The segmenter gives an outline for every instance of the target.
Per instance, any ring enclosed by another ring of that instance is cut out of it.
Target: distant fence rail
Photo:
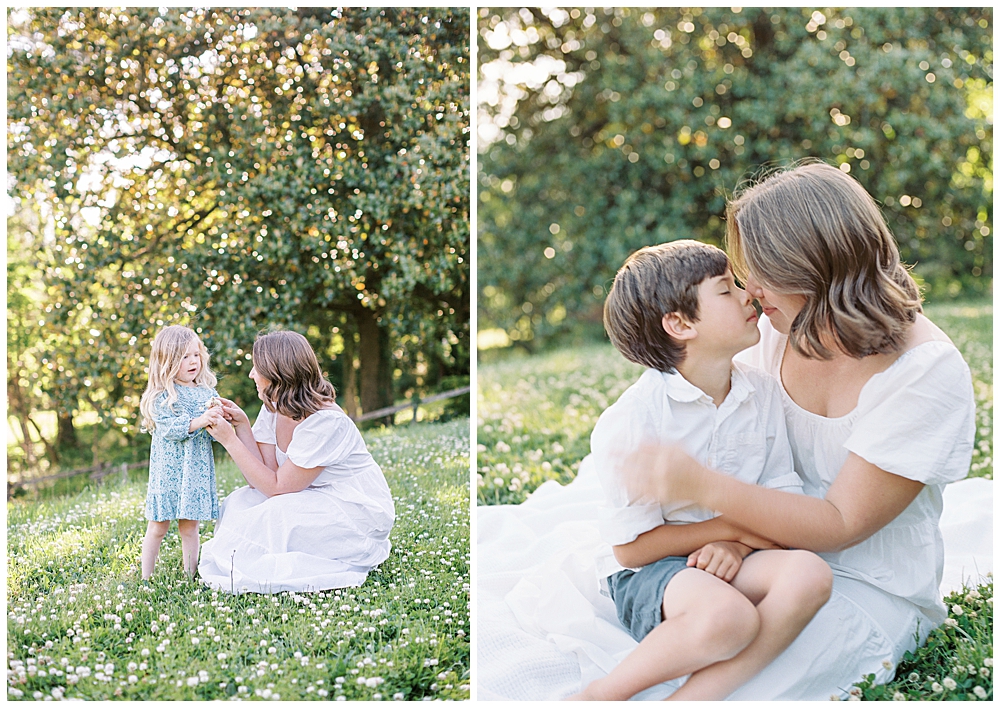
[[[376,419],[386,417],[409,408],[413,408],[413,417],[411,422],[416,421],[418,407],[424,404],[456,397],[471,392],[471,386],[467,386],[421,398],[415,396],[409,401],[405,403],[368,412],[353,418],[354,422],[361,422],[372,419]]]
[[[8,483],[8,498],[19,488],[34,486],[48,481],[69,478],[89,473],[92,480],[101,480],[110,475],[117,472],[124,478],[129,470],[149,467],[149,460],[133,463],[118,463],[104,462],[87,468],[75,469],[40,477],[21,480],[15,483]]]
[[[101,480],[117,471],[124,480],[129,470],[148,467],[149,460],[133,463],[116,463],[104,462],[87,468],[75,469],[35,478],[20,480],[14,483],[8,483],[8,498],[14,494],[17,489],[36,486],[45,482],[69,478],[89,473],[92,480]],[[471,392],[471,386],[463,387],[421,398],[416,396],[405,403],[375,410],[353,418],[356,423],[368,420],[382,418],[410,408],[414,409],[412,422],[416,421],[418,406],[455,397]]]

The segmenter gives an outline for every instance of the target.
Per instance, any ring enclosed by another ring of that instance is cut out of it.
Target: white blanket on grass
[[[602,492],[596,475],[583,474],[565,488],[552,481],[541,486],[526,503],[515,506],[478,507],[477,512],[477,627],[476,696],[479,700],[556,700],[577,691],[592,680],[606,674],[637,645],[618,623],[613,602],[596,590],[593,550],[600,540],[595,522]],[[946,486],[940,526],[944,537],[945,555],[942,594],[976,583],[992,570],[992,480],[968,479]],[[653,687],[635,698],[662,699],[680,684],[679,680]]]

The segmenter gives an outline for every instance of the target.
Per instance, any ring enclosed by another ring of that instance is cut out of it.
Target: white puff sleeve
[[[872,378],[862,391],[858,403],[858,417],[844,446],[870,463],[890,473],[927,484],[943,484],[965,478],[970,465],[975,431],[975,406],[970,370],[958,351],[950,342],[932,341],[921,345],[905,353],[888,369]]]
[[[305,469],[320,467],[329,468],[341,464],[354,453],[363,452],[367,455],[367,449],[354,422],[344,414],[327,414],[318,412],[311,415],[296,427],[287,451],[287,457],[296,465]]]
[[[259,443],[276,445],[276,438],[275,427],[276,413],[270,412],[263,405],[256,420],[251,429],[255,440]]]

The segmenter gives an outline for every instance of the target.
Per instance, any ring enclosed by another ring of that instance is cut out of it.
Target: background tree
[[[91,408],[132,436],[150,340],[164,324],[191,324],[206,339],[224,391],[249,399],[249,348],[258,330],[267,326],[291,327],[307,333],[352,413],[393,404],[395,395],[432,387],[446,375],[469,371],[468,148],[469,117],[468,14],[445,9],[163,9],[32,8],[11,11],[8,26],[8,165],[18,210],[40,216],[21,242],[37,244],[38,331],[24,335],[36,354],[22,366],[47,371],[38,384],[41,404],[64,412]]]
[[[852,174],[881,203],[885,216],[930,300],[989,292],[992,274],[992,16],[991,8],[855,8],[840,10],[698,8],[563,10],[510,9],[480,10],[479,328],[497,327],[515,342],[530,349],[551,336],[600,323],[600,307],[613,274],[630,252],[644,245],[685,237],[720,243],[726,195],[761,166],[817,156]]]

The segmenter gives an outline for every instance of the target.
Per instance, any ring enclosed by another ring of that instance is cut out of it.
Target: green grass
[[[70,496],[8,503],[8,698],[40,699],[47,696],[91,700],[211,700],[237,698],[289,700],[469,698],[469,599],[468,418],[450,422],[365,432],[366,442],[387,476],[398,516],[391,536],[392,554],[361,587],[323,592],[234,596],[210,590],[180,572],[180,545],[175,530],[165,539],[153,581],[147,586],[140,582],[137,567],[144,529],[144,481],[117,481]],[[221,495],[243,484],[237,469],[229,462],[217,469]],[[212,523],[203,525],[202,540],[210,538]]]
[[[479,366],[477,497],[480,505],[520,503],[548,479],[564,484],[573,479],[583,457],[589,453],[589,436],[598,417],[641,373],[643,369],[624,360],[608,342],[555,350],[530,357],[513,353]],[[950,621],[933,632],[924,646],[897,668],[895,681],[875,687],[869,679],[860,681],[853,691],[853,699],[961,700],[992,699],[992,575],[983,584],[945,598],[952,611]],[[971,368],[977,408],[976,441],[968,477],[992,478],[993,379],[992,370],[993,309],[990,301],[926,306],[926,314],[950,336]]]

